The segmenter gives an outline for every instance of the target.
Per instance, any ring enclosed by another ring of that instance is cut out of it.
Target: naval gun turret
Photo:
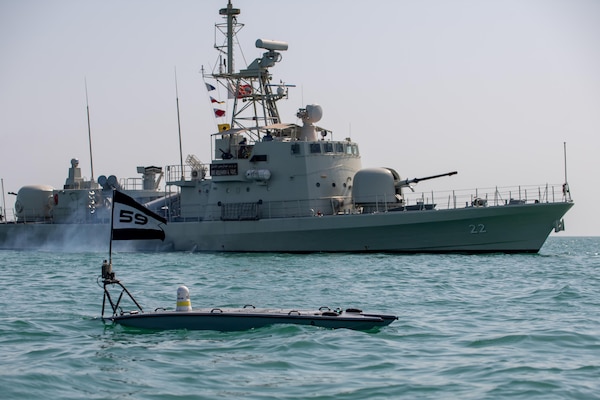
[[[414,192],[412,185],[414,182],[414,184],[418,183],[422,181],[434,179],[442,177],[455,175],[459,172],[455,171],[434,175],[421,178],[406,179],[401,181],[396,184],[396,187],[402,188],[403,187],[408,187]]]
[[[395,209],[404,209],[405,203],[403,196],[403,188],[408,187],[414,191],[411,185],[423,181],[458,174],[456,171],[419,178],[407,179],[401,180],[399,174],[393,168],[367,168],[358,171],[354,176],[352,192],[353,202],[355,206],[361,208],[363,213],[367,213],[387,211]]]

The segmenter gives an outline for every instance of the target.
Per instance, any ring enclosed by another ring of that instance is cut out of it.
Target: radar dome
[[[317,104],[313,104],[311,105],[307,105],[306,108],[306,114],[305,121],[309,123],[314,123],[320,121],[323,115],[323,111],[321,106]]]

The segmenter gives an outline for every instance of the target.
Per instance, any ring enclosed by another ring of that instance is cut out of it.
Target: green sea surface
[[[175,308],[177,287],[184,283],[190,290],[192,307],[235,307],[247,304],[264,307],[316,309],[321,306],[362,309],[366,311],[394,314],[400,318],[389,326],[374,331],[330,330],[307,326],[281,325],[241,332],[189,331],[143,331],[105,323],[100,320],[102,289],[97,283],[102,261],[108,254],[0,250],[0,386],[2,399],[442,399],[600,399],[600,237],[579,238],[551,237],[538,254],[441,255],[349,254],[313,254],[113,253],[113,269],[145,308]]]

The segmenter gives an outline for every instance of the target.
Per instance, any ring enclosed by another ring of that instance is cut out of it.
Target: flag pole
[[[567,177],[567,153],[566,142],[567,141],[563,142],[564,164],[564,178],[566,184],[568,182]]]
[[[563,142],[564,162],[564,175],[563,192],[564,200],[567,201],[572,201],[572,200],[568,183],[567,172],[567,146],[566,142]]]
[[[113,187],[112,193],[111,220],[110,227],[109,250],[109,260],[104,260],[102,264],[102,276],[104,287],[104,295],[102,309],[102,316],[104,313],[105,303],[108,293],[106,289],[106,285],[117,282],[119,281],[115,281],[115,276],[112,270],[112,243],[113,233],[112,235],[113,228],[114,206],[114,200],[115,190]],[[112,305],[112,302],[108,296],[108,298]]]
[[[114,218],[114,204],[115,194],[115,190],[114,187],[112,191],[111,214],[110,234],[109,243],[109,265],[112,265],[112,244],[113,232],[114,222],[113,224]]]

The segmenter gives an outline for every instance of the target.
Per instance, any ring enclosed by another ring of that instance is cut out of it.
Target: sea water
[[[88,253],[0,251],[0,397],[6,399],[403,399],[505,399],[600,399],[600,238],[551,237],[538,254],[441,255],[349,254],[293,254],[113,253],[113,269],[146,309],[160,307],[175,308],[177,287],[184,283],[190,290],[192,307],[255,305],[280,308],[357,307],[366,311],[395,314],[400,318],[389,326],[373,331],[331,330],[307,326],[280,325],[242,332],[186,331],[143,331],[101,322],[102,289],[97,283],[105,253]]]

